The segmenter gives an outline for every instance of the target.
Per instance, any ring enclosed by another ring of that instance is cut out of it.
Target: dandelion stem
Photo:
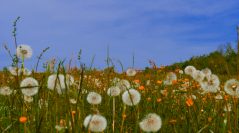
[[[112,124],[113,132],[114,133],[115,125],[115,97],[113,97],[113,120]]]
[[[122,117],[122,121],[121,126],[120,133],[123,133],[123,129],[125,118],[123,115],[125,115],[126,107],[126,105],[124,105],[123,110]]]

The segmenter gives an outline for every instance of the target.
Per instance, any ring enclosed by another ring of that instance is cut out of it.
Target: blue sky
[[[76,61],[78,50],[83,49],[82,61],[89,65],[94,54],[95,58],[94,67],[103,69],[106,65],[105,60],[107,53],[107,46],[109,46],[110,52],[110,56],[115,62],[118,67],[117,60],[120,60],[126,68],[132,66],[132,55],[135,54],[135,66],[138,68],[143,68],[148,65],[148,60],[152,59],[159,65],[165,65],[188,59],[193,56],[206,54],[217,49],[218,46],[230,42],[234,43],[237,40],[236,27],[239,23],[239,1],[235,0],[153,0],[139,0],[135,1],[129,0],[33,0],[0,0],[0,44],[7,43],[13,52],[15,51],[12,36],[12,22],[17,16],[21,16],[20,24],[18,22],[18,43],[31,45],[34,52],[32,59],[26,61],[27,67],[32,68],[35,64],[36,58],[44,48],[49,46],[50,50],[44,56],[43,61],[53,58],[60,59],[65,59],[74,58],[73,64],[78,61]],[[0,51],[0,68],[11,65],[10,59],[1,44]]]

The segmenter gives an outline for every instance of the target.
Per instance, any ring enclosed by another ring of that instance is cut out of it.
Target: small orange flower
[[[22,115],[19,119],[20,123],[26,123],[27,121],[27,117],[23,116]]]
[[[229,95],[225,95],[224,98],[225,101],[228,101],[229,97]]]
[[[151,101],[151,97],[149,97],[148,96],[147,101]]]
[[[77,112],[73,110],[71,113],[73,117],[76,113]]]
[[[171,124],[176,124],[177,122],[177,120],[176,119],[172,119],[168,122]]]
[[[137,79],[132,82],[136,83],[140,83],[140,80]]]
[[[193,106],[194,102],[193,102],[192,98],[188,98],[186,101],[186,103],[188,107]]]
[[[139,86],[139,88],[138,89],[142,91],[146,88],[143,86]]]
[[[127,117],[126,114],[122,114],[122,118],[125,119]]]
[[[208,117],[208,122],[211,122],[212,121],[212,117]]]
[[[173,80],[172,83],[173,85],[177,84],[177,80]]]
[[[157,98],[157,102],[159,103],[163,100],[161,98]]]
[[[157,82],[158,84],[162,84],[162,80],[158,80]]]

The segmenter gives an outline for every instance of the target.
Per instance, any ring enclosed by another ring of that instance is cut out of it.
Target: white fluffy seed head
[[[227,80],[224,86],[224,89],[226,93],[232,96],[234,96],[239,97],[239,82],[235,79],[229,79],[231,80]]]
[[[208,84],[218,86],[220,85],[220,81],[217,75],[213,74],[210,75],[206,77],[208,82]]]
[[[130,84],[128,80],[123,79],[119,81],[116,85],[117,86],[120,88],[121,92],[122,92],[130,88]]]
[[[183,70],[179,70],[179,74],[184,74],[184,71]]]
[[[211,85],[206,82],[200,82],[200,85],[202,89],[204,92],[205,93],[218,93],[216,92],[220,91],[220,87],[215,85]]]
[[[18,72],[16,67],[8,67],[8,70],[12,75],[17,76],[17,74],[20,75],[19,71],[20,73],[19,69]]]
[[[172,85],[173,81],[177,80],[177,77],[175,73],[171,72],[169,72],[168,74],[167,72],[166,78],[163,83],[165,84],[163,85]]]
[[[88,115],[85,119],[83,123],[84,127],[88,129],[93,132],[102,132],[106,129],[107,125],[107,120],[102,116],[97,114],[95,115]]]
[[[121,92],[119,88],[120,87],[114,86],[112,87],[111,87],[107,90],[107,94],[110,96],[116,96],[120,95],[120,91]]]
[[[190,75],[192,76],[193,72],[197,70],[196,69],[194,66],[187,66],[184,70],[185,74]]]
[[[132,77],[130,76],[135,76],[137,72],[136,71],[136,70],[132,68],[128,68],[130,69],[127,69],[126,74],[127,76]]]
[[[89,104],[96,105],[101,103],[102,99],[101,95],[95,92],[89,92],[89,94],[87,96],[87,101]]]
[[[39,85],[37,80],[33,78],[29,77],[27,78],[26,78],[21,82],[20,87],[22,88],[21,90],[24,95],[29,96],[33,96],[37,94],[38,92],[39,87],[38,87]]]
[[[210,69],[209,68],[205,68],[201,70],[204,74],[206,77],[211,75],[212,73]]]
[[[2,95],[7,96],[12,94],[13,90],[11,89],[9,88],[11,87],[5,86],[3,87],[1,87],[0,90],[0,95]]]
[[[18,69],[15,67],[8,67],[8,71],[14,76],[21,75],[21,74],[27,76],[31,75],[32,72],[28,69],[26,68],[18,68]]]
[[[220,91],[220,81],[218,77],[219,76],[217,76],[213,74],[211,75],[206,77],[207,81],[200,82],[200,85],[201,87],[204,91],[206,93],[208,92],[215,93],[219,91]]]
[[[32,52],[33,52],[31,47],[28,45],[21,44],[20,46],[19,44],[16,50],[16,54],[18,58],[22,58],[26,59],[31,57],[32,56]]]
[[[220,94],[217,94],[214,98],[217,100],[222,100],[223,98],[224,97]]]
[[[66,86],[65,87],[64,75],[60,74],[59,73],[57,77],[57,74],[53,74],[49,76],[48,79],[47,86],[48,84],[48,89],[52,90],[56,89],[58,93],[58,94],[62,94],[65,90]]]
[[[137,90],[133,89],[128,89],[130,90],[127,90],[123,93],[122,98],[123,101],[126,105],[131,106],[137,105],[140,101],[141,99],[141,95]]]
[[[204,80],[205,76],[205,74],[201,71],[197,70],[193,72],[192,75],[193,79],[198,82],[202,82]]]
[[[72,104],[76,104],[77,102],[77,100],[72,98],[68,100],[70,101],[69,102]]]
[[[139,124],[140,128],[145,132],[156,132],[160,129],[162,125],[162,121],[160,117],[159,115],[158,117],[158,115],[154,113],[151,113],[147,115]]]
[[[113,79],[112,80],[112,84],[115,85],[119,82],[120,82],[120,79],[116,77]]]

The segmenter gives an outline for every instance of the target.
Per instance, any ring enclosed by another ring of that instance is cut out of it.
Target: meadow
[[[137,70],[134,68],[123,68],[121,73],[115,71],[114,63],[111,62],[110,57],[107,58],[107,67],[103,70],[98,70],[91,67],[86,67],[83,63],[77,67],[71,67],[70,63],[62,61],[52,60],[46,63],[43,72],[38,71],[38,66],[41,60],[41,58],[48,49],[43,50],[39,57],[35,68],[30,70],[25,67],[24,63],[31,59],[33,52],[30,45],[20,44],[15,43],[16,51],[12,52],[5,46],[6,50],[13,61],[11,66],[1,71],[0,78],[0,132],[44,133],[63,133],[67,132],[80,133],[88,132],[121,133],[140,133],[147,132],[182,133],[234,133],[239,131],[238,126],[238,110],[239,82],[231,76],[225,76],[221,79],[222,75],[217,76],[217,73],[205,66],[202,68],[188,64],[182,68],[152,65],[152,67],[144,70]],[[14,28],[13,36],[16,41],[16,28]],[[13,25],[16,27],[17,19]],[[80,62],[80,52],[78,61]]]

